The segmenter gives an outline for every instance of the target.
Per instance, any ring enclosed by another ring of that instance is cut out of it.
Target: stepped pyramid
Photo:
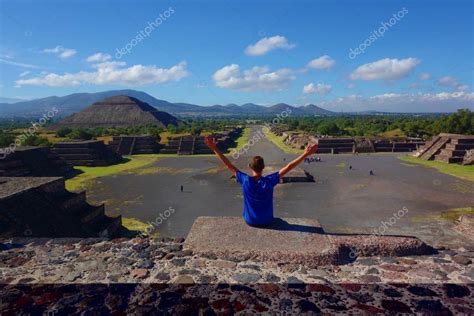
[[[435,136],[421,148],[415,155],[417,157],[424,160],[433,160],[451,163],[463,163],[468,164],[472,163],[472,150],[474,150],[474,135],[465,135],[442,133],[436,136]]]
[[[59,127],[82,128],[105,127],[122,127],[139,126],[151,124],[160,127],[165,127],[170,124],[175,125],[183,124],[177,118],[165,112],[159,111],[150,105],[135,98],[124,95],[120,95],[107,98],[101,101],[95,103],[81,111],[65,118],[54,127],[56,129]]]

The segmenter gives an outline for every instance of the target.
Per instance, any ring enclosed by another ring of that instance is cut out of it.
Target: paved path
[[[322,162],[302,165],[316,178],[316,183],[297,183],[278,185],[275,191],[275,215],[279,217],[317,218],[325,230],[330,232],[351,233],[355,232],[415,235],[430,243],[450,244],[458,245],[469,242],[452,231],[450,222],[438,221],[434,214],[454,208],[474,206],[474,187],[473,183],[442,174],[433,169],[407,164],[398,159],[399,154],[341,155],[321,155]],[[100,182],[88,195],[95,201],[106,201],[111,214],[121,213],[126,217],[133,217],[146,221],[153,221],[171,207],[176,211],[157,227],[161,234],[167,236],[186,235],[197,216],[240,216],[242,208],[242,196],[240,188],[215,157],[194,157],[167,158],[159,161],[144,175],[120,175],[102,178]],[[248,152],[233,160],[240,169],[247,171],[249,158],[255,155],[264,156],[267,165],[282,166],[296,155],[286,154],[267,139],[262,137]],[[369,169],[374,170],[375,176],[369,176]],[[180,185],[184,185],[184,192],[180,193]],[[254,127],[253,134],[258,131]],[[349,170],[349,164],[354,168]]]

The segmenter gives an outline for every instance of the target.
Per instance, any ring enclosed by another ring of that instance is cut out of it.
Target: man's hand
[[[217,149],[217,145],[215,139],[211,136],[206,136],[204,139],[205,143],[211,150],[216,151]]]
[[[286,166],[279,171],[279,175],[281,179],[284,176],[293,169],[305,159],[306,157],[315,153],[318,147],[318,143],[314,144],[309,144],[306,148],[303,154],[302,154],[297,158],[292,161]]]
[[[231,172],[235,177],[237,173],[237,168],[229,161],[227,157],[226,157],[218,150],[217,145],[215,139],[211,136],[206,136],[204,139],[205,143],[219,158]]]
[[[308,145],[305,150],[304,152],[304,156],[306,157],[311,155],[315,153],[317,151],[318,147],[318,143],[314,143],[316,144],[308,144]]]

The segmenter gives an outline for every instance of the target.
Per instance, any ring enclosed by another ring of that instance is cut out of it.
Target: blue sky
[[[12,98],[33,98],[82,92],[94,92],[115,89],[130,88],[144,91],[158,98],[174,102],[186,102],[204,105],[253,102],[266,105],[283,102],[295,105],[312,103],[337,111],[367,110],[406,111],[453,111],[460,107],[474,108],[473,79],[473,32],[472,1],[310,1],[40,1],[1,1],[0,36],[0,96]],[[128,46],[128,51],[116,52]]]

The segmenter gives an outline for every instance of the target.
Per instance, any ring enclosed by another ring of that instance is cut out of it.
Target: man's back
[[[255,177],[250,176],[238,170],[236,176],[238,182],[242,184],[242,189],[244,197],[244,206],[243,215],[246,222],[251,225],[267,225],[273,220],[273,187],[278,184],[280,179],[278,172],[265,176],[260,177],[257,181]]]

